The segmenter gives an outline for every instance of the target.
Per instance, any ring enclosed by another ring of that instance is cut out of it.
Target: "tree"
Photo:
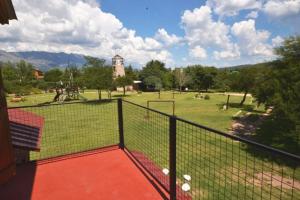
[[[34,79],[33,70],[33,65],[24,61],[25,60],[21,60],[20,62],[16,64],[16,69],[18,80],[19,80],[21,84],[25,84]]]
[[[240,69],[242,70],[232,72],[230,76],[231,82],[231,89],[232,89],[239,92],[244,92],[244,94],[242,99],[240,103],[240,106],[244,106],[243,105],[246,99],[248,93],[249,93],[254,89],[256,76],[256,68],[252,67],[247,67],[245,68]]]
[[[52,83],[60,81],[62,78],[63,73],[60,69],[56,68],[50,70],[46,72],[45,72],[44,76],[44,80],[47,82],[52,82]]]
[[[98,96],[100,100],[102,98],[101,91],[103,90],[107,90],[110,94],[110,89],[111,91],[113,83],[112,74],[112,67],[110,66],[105,66],[105,60],[87,56],[85,56],[86,62],[83,69],[83,75],[82,79],[85,85],[89,88],[98,90]],[[81,80],[81,79],[82,78],[78,79]]]
[[[274,50],[279,57],[279,59],[271,63],[265,70],[263,75],[258,79],[258,83],[255,89],[254,95],[259,103],[263,103],[267,106],[272,106],[273,110],[270,117],[260,128],[257,134],[257,139],[271,145],[294,153],[299,154],[300,150],[300,142],[299,144],[300,133],[297,127],[300,123],[300,47],[300,36],[295,36],[293,37],[286,38],[282,45]]]
[[[101,59],[89,56],[84,56],[84,58],[86,61],[87,62],[83,65],[86,67],[88,66],[99,67],[103,67],[105,63],[105,60],[103,59]]]
[[[198,90],[200,92],[201,89],[203,89],[203,80],[205,73],[205,72],[202,66],[198,65],[194,65],[196,66],[189,66],[186,68],[186,72],[191,78],[189,82],[189,86],[193,88],[194,89]]]
[[[10,62],[6,62],[8,63],[3,63],[2,66],[2,71],[3,79],[8,81],[12,81],[17,80],[18,76],[17,75],[17,71],[13,64]]]
[[[167,74],[172,72],[169,70],[165,68],[165,64],[161,62],[156,60],[151,60],[153,61],[148,62],[145,67],[141,70],[140,74],[140,78],[145,84],[145,79],[151,77],[150,80],[154,78],[153,77],[158,77],[156,78],[160,79],[160,83],[162,84],[162,87],[172,87],[172,82],[170,78],[170,75]],[[149,84],[147,85],[146,83],[147,88],[149,88]]]
[[[126,86],[131,85],[133,82],[133,80],[131,76],[130,76],[124,75],[126,76],[122,76],[117,78],[116,79],[115,81],[117,86],[123,87],[123,96],[125,96],[126,90]]]
[[[148,89],[152,89],[159,90],[162,88],[162,82],[160,78],[155,76],[150,76],[144,79],[144,83],[145,83]]]
[[[178,85],[180,93],[181,93],[182,89],[183,86],[188,82],[189,78],[189,77],[183,69],[184,68],[176,68],[174,71],[175,81],[176,79],[176,85]]]

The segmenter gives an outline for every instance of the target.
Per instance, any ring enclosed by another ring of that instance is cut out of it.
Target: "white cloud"
[[[272,43],[273,47],[277,47],[281,45],[282,45],[282,44],[284,40],[281,36],[276,36],[276,37],[272,39]]]
[[[267,39],[268,40],[270,36],[270,32],[269,32],[265,30],[256,30],[255,26],[255,22],[252,18],[248,20],[234,23],[231,29],[233,35],[236,36],[241,52],[245,55],[253,56],[257,55],[266,56],[271,56],[273,55],[272,50],[272,46],[267,43]]]
[[[254,9],[258,9],[261,8],[261,2],[258,0],[208,0],[207,3],[207,5],[214,9],[214,12],[219,15],[223,16],[233,16],[238,14],[240,10]]]
[[[185,33],[185,38],[190,48],[190,52],[194,51],[195,47],[200,46],[203,48],[207,48],[218,49],[215,54],[215,57],[224,58],[228,58],[232,59],[234,58],[238,58],[240,54],[238,48],[235,48],[235,45],[231,42],[229,33],[231,27],[222,22],[213,20],[211,7],[207,6],[202,6],[199,8],[197,8],[192,11],[186,10],[181,18],[182,24],[183,29],[184,27]],[[194,55],[192,52],[190,55]]]
[[[200,59],[204,59],[207,58],[207,54],[205,49],[204,49],[199,46],[195,46],[194,48],[190,49],[189,54],[192,58]]]
[[[192,11],[186,10],[181,18],[182,24],[185,31],[185,38],[190,46],[194,46],[198,45],[205,46],[215,46],[225,48],[231,42],[228,36],[229,30],[229,26],[220,21],[214,21],[212,17],[212,12],[210,7],[206,6],[202,6],[199,8],[197,8]]]
[[[254,19],[258,17],[258,11],[251,11],[251,12],[247,14],[246,18],[253,18]]]
[[[268,15],[272,17],[283,17],[295,15],[300,14],[300,0],[269,0],[269,1],[265,3],[263,7],[263,11]]]
[[[182,40],[182,38],[177,36],[174,34],[169,35],[165,29],[161,28],[160,30],[159,28],[155,35],[155,39],[156,39],[162,42],[168,46],[170,46],[180,43]]]
[[[43,51],[80,53],[110,59],[117,50],[128,62],[143,64],[151,59],[158,59],[167,63],[172,63],[172,55],[165,49],[163,44],[153,38],[144,38],[137,36],[134,30],[130,30],[123,26],[122,22],[112,14],[102,11],[96,0],[44,0],[42,4],[39,0],[13,0],[19,21],[11,21],[10,26],[0,26],[0,40],[1,48],[5,50],[14,51],[43,50]],[[172,34],[170,38],[175,38]]]
[[[214,51],[214,55],[215,59],[219,60],[224,59],[230,59],[228,60],[238,59],[240,56],[240,52],[239,48],[237,44],[232,45],[230,48],[226,49],[228,50],[218,51]]]

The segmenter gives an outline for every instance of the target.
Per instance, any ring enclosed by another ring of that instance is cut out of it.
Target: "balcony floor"
[[[150,200],[163,199],[160,194],[143,174],[128,157],[122,150],[116,149],[112,149],[106,151],[94,152],[87,154],[49,160],[36,163],[30,163],[23,165],[17,167],[17,175],[11,179],[11,181],[5,185],[0,187],[0,193],[1,199],[17,200],[36,199],[58,200],[63,199],[98,199],[111,200],[115,199],[132,200],[137,199]]]

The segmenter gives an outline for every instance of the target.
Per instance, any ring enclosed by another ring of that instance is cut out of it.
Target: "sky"
[[[93,56],[110,60],[113,55],[118,54],[124,57],[126,65],[132,65],[138,68],[143,67],[148,60],[156,59],[166,63],[166,67],[178,67],[196,64],[210,66],[223,67],[244,64],[251,64],[276,59],[273,51],[274,47],[280,46],[286,37],[300,34],[300,0],[181,0],[42,0],[13,0],[18,20],[11,21],[10,25],[0,26],[0,49],[7,51],[41,51],[75,53]]]

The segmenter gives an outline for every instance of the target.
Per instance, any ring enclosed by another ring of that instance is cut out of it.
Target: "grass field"
[[[295,171],[282,162],[277,163],[261,151],[250,151],[247,145],[224,137],[209,131],[178,121],[177,126],[177,167],[178,185],[183,183],[182,174],[190,174],[192,178],[190,195],[195,199],[293,199],[300,198],[300,189],[292,189],[287,182],[294,182],[299,183],[300,177],[300,172],[299,168]],[[118,143],[117,109],[116,102],[98,103],[87,103],[69,104],[27,108],[25,109],[45,117],[45,125],[42,139],[41,152],[31,154],[31,160],[40,159],[97,148]],[[152,112],[148,112],[144,109],[128,103],[124,103],[124,121],[125,145],[133,152],[141,152],[153,161],[161,168],[168,167],[169,157],[168,117]],[[238,107],[241,96],[230,96],[231,108],[225,112],[221,108],[225,103],[227,95],[210,93],[210,100],[194,99],[195,93],[175,94],[176,109],[175,114],[180,117],[220,130],[227,131],[232,121],[232,116],[240,110],[247,113],[251,107],[249,98],[247,98],[245,107]],[[20,103],[13,103],[9,102],[9,106],[32,105],[52,101],[54,94],[40,94],[26,97],[27,101]],[[128,93],[125,99],[145,106],[148,100],[156,100],[158,97],[157,93]],[[172,112],[172,105],[165,103],[151,104],[152,108],[168,113]],[[97,93],[93,91],[87,91],[82,95],[88,99],[97,99]],[[164,91],[161,95],[162,100],[172,100],[172,94]],[[118,97],[119,93],[114,93],[112,97]],[[284,187],[279,183],[285,180]],[[262,110],[253,110],[253,112],[262,112]],[[273,183],[273,176],[278,181]],[[295,181],[291,177],[296,177]]]
[[[225,111],[222,110],[222,106],[226,103],[227,95],[222,94],[210,93],[210,100],[199,99],[195,99],[194,97],[196,93],[191,92],[189,93],[175,94],[175,98],[172,99],[172,92],[162,92],[160,100],[174,100],[175,102],[175,115],[219,130],[226,131],[229,129],[232,121],[232,116],[240,110],[246,112],[254,106],[254,104],[250,104],[251,98],[246,98],[245,106],[239,107],[238,105],[241,100],[242,96],[230,96],[230,103],[231,105],[229,110]],[[46,102],[51,102],[55,95],[56,94],[50,93],[45,94],[41,94],[26,96],[26,101],[17,103],[10,102],[10,98],[8,98],[8,106],[15,106],[34,105]],[[131,101],[138,104],[146,106],[147,104],[147,100],[158,100],[158,93],[149,92],[140,94],[128,92],[126,97],[124,99]],[[150,103],[150,107],[158,110],[164,112],[171,114],[172,112],[172,107],[171,103]],[[96,91],[87,90],[82,96],[89,100],[97,99],[98,95]],[[121,93],[116,93],[116,92],[111,95],[115,98],[121,96]],[[262,106],[258,109],[254,110],[254,112],[260,112],[264,110]],[[106,99],[107,95],[106,92],[103,92],[102,96]]]

